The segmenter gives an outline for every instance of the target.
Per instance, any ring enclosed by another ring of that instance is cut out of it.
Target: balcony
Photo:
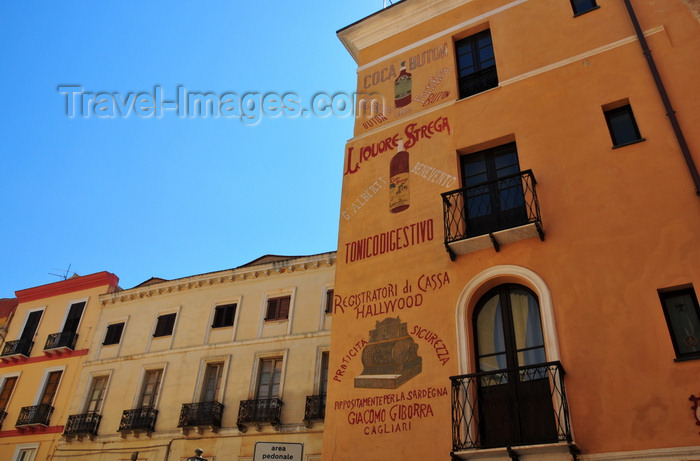
[[[49,427],[50,418],[54,410],[53,406],[46,404],[41,404],[39,405],[22,407],[15,426],[19,428],[36,427]]]
[[[30,356],[31,350],[34,344],[32,340],[26,339],[22,339],[11,341],[7,341],[4,346],[0,358],[4,361],[14,361],[23,358],[27,358]]]
[[[246,432],[246,424],[253,424],[257,430],[260,430],[262,423],[268,423],[272,425],[275,430],[279,430],[281,413],[281,409],[283,402],[277,398],[269,399],[245,400],[240,402],[237,424],[238,429],[242,432]]]
[[[1,427],[7,415],[7,412],[5,411],[0,411],[0,427]]]
[[[69,416],[64,429],[63,435],[68,439],[74,436],[82,437],[83,436],[87,436],[91,438],[97,436],[97,432],[101,421],[101,414],[94,412],[72,415]]]
[[[537,236],[544,241],[544,235],[536,189],[536,181],[531,169],[516,174],[468,187],[442,193],[444,225],[445,245],[452,260],[458,255],[465,254],[491,247],[499,252],[501,245]]]
[[[44,348],[44,353],[50,355],[54,352],[59,356],[62,352],[75,350],[75,346],[78,337],[77,333],[70,331],[67,331],[51,334],[47,338]]]
[[[452,387],[452,419],[453,459],[472,459],[502,450],[504,456],[527,454],[567,451],[574,456],[579,452],[572,440],[567,399],[564,386],[564,370],[560,362],[550,362],[541,364],[451,377]]]
[[[310,427],[312,421],[317,420],[324,420],[325,418],[326,395],[324,393],[319,395],[315,395],[307,396],[306,400],[304,422],[307,427]]]
[[[146,432],[148,436],[149,434],[154,431],[156,419],[159,411],[154,408],[147,407],[144,408],[128,410],[124,410],[119,427],[118,432],[125,436],[127,432],[132,432],[136,435],[141,432]]]
[[[183,404],[180,415],[178,425],[186,433],[187,428],[195,427],[200,433],[202,427],[208,427],[211,431],[216,432],[221,428],[221,423],[224,405],[214,400],[209,402],[201,402],[197,403]]]

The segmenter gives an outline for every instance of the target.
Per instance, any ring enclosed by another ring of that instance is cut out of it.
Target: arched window
[[[521,285],[501,285],[492,290],[480,300],[475,313],[474,331],[476,332],[477,340],[475,345],[478,371],[489,371],[533,365],[546,362],[544,343],[540,318],[539,305],[537,298],[531,291]]]
[[[557,441],[557,430],[552,409],[552,398],[549,373],[546,364],[545,342],[543,338],[538,298],[533,292],[524,286],[513,284],[504,284],[496,287],[484,295],[477,304],[473,316],[475,358],[478,373],[479,424],[482,446],[509,446]]]

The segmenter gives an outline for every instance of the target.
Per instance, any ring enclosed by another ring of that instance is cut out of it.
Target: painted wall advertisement
[[[390,282],[353,293],[336,295],[334,312],[346,315],[351,322],[372,319],[374,326],[347,348],[329,373],[329,380],[351,386],[356,389],[367,389],[373,392],[358,397],[336,400],[329,404],[333,410],[343,412],[349,425],[360,428],[364,435],[375,435],[414,430],[414,421],[435,417],[434,400],[449,397],[448,383],[438,386],[409,386],[410,381],[424,372],[424,362],[430,366],[446,366],[453,356],[440,333],[425,327],[416,321],[404,321],[412,311],[427,307],[432,293],[450,284],[449,273],[421,274],[414,280]]]
[[[380,63],[361,68],[358,73],[358,96],[356,112],[362,116],[356,120],[355,133],[357,134],[382,127],[395,120],[428,109],[455,98],[455,59],[450,45],[443,40],[400,56],[384,60]]]
[[[451,145],[451,119],[438,109],[427,111],[454,96],[453,59],[445,42],[370,67],[359,72],[359,90],[384,95],[379,115],[356,124],[356,132],[366,132],[348,143],[345,154],[337,275],[333,311],[333,327],[342,330],[347,338],[332,351],[329,375],[330,386],[343,391],[331,394],[326,408],[343,427],[344,434],[354,437],[380,437],[402,433],[421,433],[450,416],[450,389],[447,371],[432,373],[437,369],[454,369],[456,358],[450,345],[454,334],[453,329],[436,322],[435,310],[440,308],[447,297],[452,278],[447,265],[433,269],[419,263],[423,254],[444,254],[441,193],[459,187],[454,164],[444,153]]]

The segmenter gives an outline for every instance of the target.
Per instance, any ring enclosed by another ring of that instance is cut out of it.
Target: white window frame
[[[327,303],[327,296],[329,291],[334,290],[333,283],[328,285],[324,285],[322,292],[321,303],[321,307],[319,321],[319,331],[323,331],[325,322],[327,317],[332,317],[332,306],[331,309],[331,313],[326,313]]]
[[[296,286],[266,292],[263,298],[260,314],[258,337],[262,337],[263,330],[266,323],[276,323],[287,322],[287,329],[286,333],[287,335],[291,334],[296,301]],[[266,322],[265,319],[267,315],[268,299],[276,298],[290,296],[290,305],[287,319],[271,321]]]
[[[559,361],[560,357],[551,293],[546,283],[540,276],[529,269],[520,266],[510,265],[499,265],[487,269],[478,274],[466,284],[459,296],[455,310],[455,321],[458,343],[458,356],[459,374],[473,373],[472,340],[469,335],[468,325],[471,324],[471,310],[476,304],[482,295],[486,293],[489,289],[501,284],[507,279],[510,283],[519,283],[531,289],[538,296],[542,329],[547,361]]]
[[[258,352],[254,355],[254,360],[249,391],[249,400],[255,399],[257,394],[260,366],[261,362],[266,359],[282,358],[282,366],[280,380],[280,389],[278,397],[282,401],[285,387],[286,369],[288,361],[288,355],[289,349],[281,349],[281,350]]]
[[[230,355],[209,357],[201,359],[195,387],[192,402],[196,403],[200,401],[202,391],[207,367],[207,365],[217,363],[223,363],[221,382],[219,393],[220,394],[215,397],[218,402],[223,404],[225,396],[229,370],[231,359]]]
[[[177,333],[177,328],[180,320],[182,307],[181,305],[174,308],[158,311],[153,318],[152,323],[148,337],[147,347],[146,352],[150,351],[151,346],[153,342],[165,342],[169,340],[168,348],[172,348],[173,341]],[[170,314],[176,314],[171,335],[155,337],[154,336],[158,322],[158,318]]]
[[[105,391],[100,408],[95,410],[97,413],[101,414],[109,392],[113,371],[114,370],[109,370],[97,371],[90,373],[88,381],[82,401],[79,409],[79,413],[83,414],[87,412],[87,405],[89,401],[90,395],[90,391],[92,388],[95,378],[103,377],[107,376],[107,381],[105,387]]]
[[[33,337],[31,339],[33,342],[38,333],[45,316],[43,315],[45,311],[47,306],[43,306],[27,310],[23,320],[23,322],[19,330],[16,334],[16,339],[19,340],[23,332],[27,323],[29,317],[31,313],[36,312],[41,310],[42,314],[37,325],[37,327]]]
[[[324,315],[331,315],[333,310],[333,305],[331,299],[331,309],[330,307],[331,312],[327,314],[328,306],[328,299],[327,299],[329,290],[334,292],[334,287],[335,286],[331,285],[330,286],[326,285],[325,287],[324,285],[322,304],[322,308]]]
[[[69,301],[65,310],[62,322],[61,323],[61,328],[59,331],[63,331],[71,308],[73,304],[82,303],[80,302],[85,302],[85,305],[81,314],[80,320],[76,329],[76,334],[79,330],[88,307],[89,297]]]
[[[330,346],[323,346],[318,348],[317,353],[315,372],[314,387],[314,395],[320,395],[321,381],[322,359],[324,353],[329,355],[328,371],[327,380],[330,375]],[[328,389],[328,381],[326,384],[326,389]]]
[[[37,442],[33,443],[17,444],[15,450],[13,454],[12,461],[18,461],[21,453],[26,450],[32,450],[33,452],[29,458],[23,461],[36,461],[36,458],[40,444]]]
[[[13,398],[14,394],[18,387],[20,381],[21,371],[16,371],[14,372],[7,373],[0,376],[0,391],[2,390],[8,378],[13,378],[13,377],[17,378],[15,385],[8,399],[8,408]],[[5,410],[7,412],[7,406]]]
[[[127,330],[130,317],[127,315],[126,317],[111,319],[105,322],[100,335],[95,337],[96,344],[93,342],[95,350],[95,355],[94,359],[97,360],[98,359],[103,348],[111,348],[115,346],[117,347],[116,357],[120,355],[121,350]],[[120,339],[119,343],[105,346],[103,344],[108,327],[113,324],[117,324],[118,323],[124,323],[124,325]]]
[[[147,372],[158,370],[162,370],[161,380],[158,388],[153,408],[158,408],[162,395],[163,385],[165,381],[167,372],[167,362],[163,362],[161,363],[155,363],[143,366],[140,372],[137,388],[133,398],[132,409],[138,409],[143,388]]]
[[[46,386],[48,381],[49,376],[52,372],[61,371],[61,376],[57,385],[55,394],[52,401],[50,405],[53,407],[57,396],[60,391],[61,387],[65,374],[66,365],[61,365],[44,369],[44,372],[35,396],[33,405],[35,406],[40,404]]]
[[[220,299],[212,303],[208,320],[204,341],[205,344],[209,343],[212,330],[225,330],[229,328],[232,330],[229,340],[234,341],[236,337],[238,328],[240,322],[239,320],[242,302],[242,296]],[[229,304],[236,304],[236,311],[234,315],[234,322],[232,327],[212,328],[212,324],[215,316],[216,307]]]
[[[117,346],[121,345],[122,339],[124,335],[126,328],[126,321],[115,321],[113,322],[107,322],[104,327],[103,332],[101,335],[100,345],[104,347]],[[110,327],[116,325],[120,325],[118,324],[123,324],[122,330],[120,334],[119,340],[117,343],[103,344],[106,339],[106,333],[108,332]]]

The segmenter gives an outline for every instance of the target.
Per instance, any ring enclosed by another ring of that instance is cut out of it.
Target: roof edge
[[[19,303],[27,302],[56,296],[69,293],[97,287],[107,285],[116,289],[119,280],[116,275],[106,271],[83,276],[77,276],[61,281],[39,286],[16,291],[15,294]]]
[[[439,2],[432,0],[402,0],[388,7],[376,12],[337,31],[336,34],[355,61],[359,64],[359,55],[362,50],[442,14],[446,13],[463,4],[469,3],[475,0],[443,0]]]
[[[331,251],[312,255],[298,256],[288,256],[266,255],[256,259],[245,265],[229,269],[184,277],[113,292],[100,295],[100,300],[103,305],[129,301],[149,296],[159,295],[211,285],[223,283],[228,283],[268,276],[280,275],[297,271],[334,266],[336,258],[337,251]],[[253,264],[268,256],[284,259],[274,259]]]

